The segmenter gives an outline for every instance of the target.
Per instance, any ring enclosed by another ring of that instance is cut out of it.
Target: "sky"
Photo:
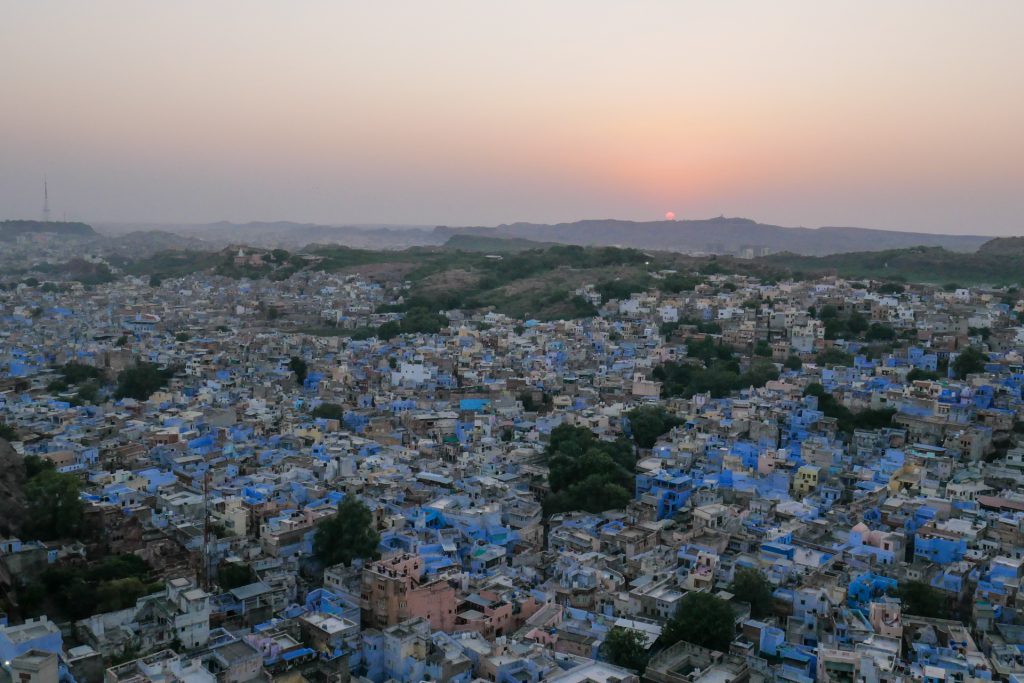
[[[1019,0],[619,0],[373,0],[216,0],[31,0],[0,0],[0,218],[41,216],[43,178],[48,178],[52,216],[96,222],[189,222],[275,220],[327,223],[490,225],[519,221],[556,222],[588,218],[659,219],[670,210],[682,219],[727,215],[792,226],[840,225],[954,233],[1024,234],[1024,3]]]

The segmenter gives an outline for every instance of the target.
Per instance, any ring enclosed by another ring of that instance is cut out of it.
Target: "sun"
[[[674,211],[667,211],[664,216],[666,221],[673,221],[676,219],[676,215]]]

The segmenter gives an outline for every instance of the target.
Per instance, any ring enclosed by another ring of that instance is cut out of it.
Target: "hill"
[[[297,252],[234,246],[217,251],[179,250],[110,259],[122,273],[154,278],[154,282],[201,272],[224,277],[281,280],[301,271],[320,271],[360,275],[374,281],[407,282],[413,285],[405,307],[435,311],[443,309],[491,309],[516,317],[554,318],[587,316],[594,312],[593,306],[576,292],[585,285],[592,285],[605,301],[654,287],[671,292],[689,289],[713,273],[743,273],[771,280],[824,275],[931,283],[1010,285],[1022,282],[1021,254],[988,246],[970,255],[932,246],[820,256],[781,253],[755,259],[739,259],[728,256],[691,256],[676,252],[626,248],[539,244],[522,239],[502,240],[493,236],[455,235],[443,246],[418,246],[400,250],[355,248],[337,245],[310,245]],[[60,264],[37,264],[34,271],[95,284],[115,278],[110,271],[87,273],[80,259]]]
[[[90,225],[79,222],[56,222],[28,220],[5,220],[0,222],[0,241],[13,241],[18,235],[31,234],[51,234],[77,238],[94,238],[100,236]]]
[[[492,309],[512,316],[545,319],[593,315],[594,306],[574,292],[584,285],[594,285],[604,298],[621,298],[653,286],[679,291],[702,280],[695,273],[745,272],[772,275],[763,265],[722,257],[693,257],[671,252],[646,252],[634,249],[564,245],[538,245],[519,240],[472,239],[460,238],[443,247],[414,247],[403,250],[367,250],[335,245],[309,245],[300,252],[234,246],[218,251],[175,250],[131,259],[119,256],[111,261],[123,274],[150,277],[154,283],[199,272],[228,277],[284,279],[297,272],[307,270],[359,274],[370,279],[413,284],[405,309]],[[32,271],[74,279],[82,277],[80,263],[76,260],[60,264],[37,264]],[[675,271],[666,277],[658,271]]]
[[[475,235],[581,245],[622,245],[636,248],[723,254],[740,254],[745,250],[776,252],[788,251],[797,254],[818,256],[845,252],[874,251],[922,246],[933,246],[961,252],[972,252],[990,238],[970,235],[945,235],[847,227],[796,228],[757,223],[751,219],[719,217],[705,220],[689,220],[638,222],[617,220],[589,220],[551,225],[527,223],[501,225],[495,228],[477,227],[456,228],[440,226],[434,232],[445,239],[455,235]]]
[[[444,244],[444,249],[498,253],[522,251],[552,246],[552,243],[547,243],[524,239],[514,238],[505,239],[496,237],[472,234],[454,234]]]
[[[867,252],[856,252],[817,257],[788,253],[773,254],[756,260],[759,264],[791,273],[801,273],[810,276],[829,274],[853,278],[891,279],[903,281],[940,284],[955,283],[966,285],[1017,285],[1024,281],[1024,264],[1021,251],[1003,248],[992,242],[1005,244],[1004,239],[996,239],[984,245],[974,254],[957,253],[938,247],[927,247]],[[1007,238],[1023,242],[1024,238]]]
[[[996,238],[983,244],[978,250],[978,254],[1007,255],[1011,255],[1020,256],[1024,255],[1024,236],[1018,236],[1014,237]]]
[[[433,226],[400,226],[328,225],[283,221],[238,223],[222,222],[203,224],[170,224],[148,223],[121,224],[115,223],[99,224],[100,229],[112,235],[142,231],[168,232],[201,240],[213,246],[224,246],[228,244],[242,244],[270,248],[276,247],[293,248],[312,243],[339,244],[355,247],[381,249],[398,249],[420,245],[441,245],[445,240],[432,235]]]

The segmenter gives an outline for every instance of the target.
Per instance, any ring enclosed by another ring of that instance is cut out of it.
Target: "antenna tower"
[[[48,184],[46,176],[44,176],[44,202],[43,206],[42,217],[44,222],[50,222],[50,210],[48,198]]]

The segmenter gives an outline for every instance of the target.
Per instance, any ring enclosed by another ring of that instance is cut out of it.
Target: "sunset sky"
[[[781,225],[851,225],[921,231],[1024,235],[1024,3],[1019,0],[805,0],[666,0],[266,1],[10,1],[0,4],[0,218],[40,217],[43,175],[48,176],[53,214],[81,220],[180,222],[287,220],[335,223],[486,225],[517,221],[553,222],[607,217],[654,221],[673,210],[680,219],[738,215]]]

